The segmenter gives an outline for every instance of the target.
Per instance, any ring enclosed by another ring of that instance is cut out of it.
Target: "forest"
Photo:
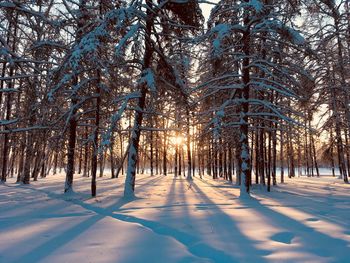
[[[149,1],[87,1],[1,1],[1,80],[0,84],[1,128],[1,180],[16,176],[18,182],[27,183],[65,168],[66,174],[65,192],[71,190],[74,172],[92,177],[92,194],[96,195],[96,175],[103,176],[105,167],[110,168],[112,179],[126,172],[125,195],[133,195],[136,172],[185,174],[189,178],[206,174],[214,178],[223,177],[231,182],[236,175],[236,182],[244,186],[243,192],[249,192],[250,184],[277,185],[276,168],[281,167],[281,183],[285,174],[290,177],[305,173],[309,176],[319,176],[319,166],[338,169],[342,178],[347,182],[350,165],[349,125],[350,121],[349,96],[350,14],[348,1],[224,1],[214,4],[206,25],[198,0],[182,3],[163,1],[156,3]]]
[[[80,204],[84,209],[91,208],[91,201],[105,198],[108,187],[119,187],[117,198],[128,203],[146,197],[138,181],[161,182],[160,186],[146,190],[151,193],[160,187],[170,188],[173,182],[179,182],[192,191],[213,193],[222,186],[233,190],[240,202],[248,202],[258,194],[264,196],[266,202],[286,198],[280,191],[300,191],[319,186],[325,191],[332,189],[344,199],[343,209],[349,208],[350,141],[350,0],[95,0],[0,0],[0,186],[0,204],[9,205],[12,187],[16,187],[19,205],[36,188],[38,196],[45,193],[49,197]],[[210,247],[188,250],[203,263],[202,252],[210,262],[236,262]],[[137,223],[156,231],[178,234],[174,229],[159,230],[149,223],[117,215],[101,213],[122,221]],[[331,261],[305,257],[299,262],[346,262],[345,257]],[[45,261],[46,255],[40,253],[29,256],[28,262]],[[347,227],[346,241],[350,242],[349,223],[341,213],[338,219]],[[169,262],[198,262],[191,258],[172,258]],[[87,203],[73,198],[82,189]],[[250,262],[261,262],[263,256],[257,252]],[[350,244],[338,243],[345,252]],[[288,238],[288,232],[283,232],[282,239]],[[322,235],[325,244],[331,241]],[[93,208],[98,215],[101,208]],[[145,262],[140,258],[131,262]],[[55,192],[46,192],[54,186]],[[245,262],[241,257],[237,262]]]

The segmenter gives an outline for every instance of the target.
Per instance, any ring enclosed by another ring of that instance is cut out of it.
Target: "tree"
[[[249,142],[250,134],[256,129],[254,119],[263,120],[263,123],[268,123],[269,134],[274,128],[274,123],[280,123],[278,119],[291,123],[296,123],[289,115],[290,108],[286,108],[275,99],[277,96],[294,102],[299,98],[298,91],[301,83],[297,79],[299,75],[311,79],[310,75],[297,65],[298,53],[304,53],[302,47],[306,45],[304,39],[293,27],[292,21],[283,19],[284,11],[286,7],[284,3],[279,1],[220,1],[212,11],[209,23],[212,25],[208,35],[211,43],[210,56],[222,63],[227,63],[226,70],[220,70],[219,74],[206,80],[201,86],[205,88],[227,90],[230,95],[226,100],[214,106],[214,118],[212,123],[219,127],[225,125],[231,128],[239,128],[239,141],[237,146],[240,170],[237,181],[241,182],[241,196],[249,194],[252,166]],[[234,121],[226,121],[225,116],[231,116]],[[268,178],[270,178],[270,173],[277,168],[272,169],[268,167]],[[270,155],[270,149],[268,159],[275,158],[276,154]],[[258,44],[259,50],[253,47]],[[262,137],[260,143],[265,142]],[[230,109],[235,109],[234,114]],[[270,135],[270,141],[274,138]],[[274,142],[274,148],[278,145]]]
[[[155,25],[157,19],[160,19],[159,27],[163,28],[168,37],[171,37],[171,30],[181,29],[186,30],[181,27],[181,23],[194,28],[198,26],[198,4],[194,1],[190,1],[183,3],[161,1],[158,5],[150,0],[146,0],[144,6],[143,1],[133,2],[129,8],[133,8],[142,12],[143,8],[146,8],[144,15],[134,18],[138,21],[127,34],[138,35],[143,36],[143,50],[141,68],[141,77],[136,89],[139,93],[139,97],[136,104],[136,108],[131,136],[129,144],[128,165],[124,191],[124,197],[133,197],[135,185],[136,167],[139,149],[140,136],[144,110],[146,105],[146,96],[149,89],[155,89],[154,81],[155,77],[153,67],[155,52],[165,68],[170,76],[170,84],[181,90],[181,81],[172,66],[168,61],[168,58],[163,51],[163,47],[159,41],[159,33]],[[178,26],[173,26],[168,17],[169,14],[172,14],[179,24]],[[181,8],[185,8],[189,12],[183,13]],[[170,30],[170,32],[166,32],[165,30]]]

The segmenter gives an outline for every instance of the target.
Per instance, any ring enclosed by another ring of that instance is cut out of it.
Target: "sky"
[[[200,4],[201,10],[202,8],[203,16],[205,17],[206,21],[208,20],[210,13],[210,9],[211,11],[212,6],[208,4]]]
[[[214,3],[212,4],[205,3],[201,3],[200,6],[202,10],[203,15],[205,19],[205,21],[207,21],[209,17],[211,9],[215,6],[213,4],[219,2],[217,1],[219,0],[214,0],[210,2]]]

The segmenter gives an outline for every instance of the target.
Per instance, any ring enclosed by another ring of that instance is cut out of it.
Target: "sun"
[[[176,136],[172,138],[173,144],[178,145],[179,145],[183,144],[184,140],[185,139],[181,136]]]

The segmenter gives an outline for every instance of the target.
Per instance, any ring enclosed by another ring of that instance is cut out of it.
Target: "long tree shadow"
[[[70,228],[51,239],[22,256],[17,262],[19,263],[26,262],[37,262],[44,259],[48,256],[54,251],[61,247],[61,246],[65,245],[79,235],[90,228],[99,221],[105,216],[97,214]]]
[[[131,216],[119,214],[113,214],[112,217],[126,222],[135,223],[139,224],[151,230],[155,233],[164,236],[169,237],[184,245],[190,253],[200,258],[207,259],[211,260],[215,262],[234,262],[230,256],[226,252],[212,247],[204,243],[197,237],[172,227],[167,226],[154,221],[147,220]]]
[[[344,198],[343,200],[335,201],[329,200],[329,198],[321,195],[317,196],[303,195],[298,195],[285,190],[286,189],[282,189],[275,192],[273,199],[278,202],[283,198],[283,204],[279,205],[269,205],[270,207],[277,206],[291,207],[298,208],[298,210],[302,211],[306,213],[311,213],[318,218],[337,224],[349,227],[350,222],[338,217],[342,216],[340,212],[342,212],[345,216],[348,211],[346,210],[340,210],[335,206],[339,205],[343,205],[350,209],[350,202]],[[263,192],[259,192],[259,196],[263,197],[267,199],[271,199],[271,196]],[[293,198],[286,198],[286,196],[291,197]],[[323,205],[327,202],[327,206]]]
[[[78,204],[84,208],[93,211],[99,215],[108,216],[125,222],[138,224],[150,230],[156,234],[167,237],[171,238],[184,245],[192,255],[193,255],[206,260],[211,260],[215,262],[235,262],[225,251],[219,250],[208,245],[203,243],[202,240],[197,237],[186,232],[182,231],[170,226],[155,221],[144,219],[129,215],[122,214],[118,213],[120,207],[124,205],[129,200],[125,200],[124,201],[122,197],[119,201],[119,205],[113,205],[106,208],[101,208],[82,202],[78,200],[72,200],[73,203]],[[175,191],[175,184],[174,189]]]
[[[22,258],[32,258],[34,263],[44,258],[48,255],[94,225],[96,223],[105,217],[111,217],[125,222],[138,224],[160,235],[171,238],[181,243],[194,255],[201,258],[211,260],[215,262],[239,262],[243,258],[238,256],[238,260],[233,258],[224,251],[217,249],[206,244],[198,237],[191,234],[163,224],[156,221],[143,219],[133,216],[118,213],[124,205],[132,201],[121,198],[116,202],[105,208],[101,208],[84,202],[84,200],[74,199],[67,199],[61,194],[49,193],[39,189],[31,189],[31,190],[45,193],[51,198],[58,199],[84,207],[82,208],[97,214],[76,225],[24,255]],[[284,228],[294,230],[300,235],[305,243],[304,250],[320,254],[320,252],[315,241],[327,244],[331,244],[329,248],[321,251],[322,256],[329,257],[337,255],[337,259],[346,260],[345,254],[348,248],[346,242],[318,232],[311,228],[285,215],[279,213],[263,205],[257,200],[243,200],[242,202],[248,207],[254,209]],[[250,257],[253,262],[265,262],[263,256],[269,254],[271,251],[263,250],[257,250],[254,242],[242,234],[232,219],[227,215],[193,182],[192,186],[200,196],[207,204],[212,204],[211,208],[222,212],[217,221],[223,223],[218,225],[221,231],[228,231],[227,226],[238,238],[236,251],[251,251]],[[293,239],[293,233],[289,232],[290,236],[285,233],[275,235],[270,239],[285,243]],[[285,238],[289,239],[286,242]],[[175,185],[173,190],[175,191]]]
[[[156,183],[160,182],[160,181],[165,179],[166,178],[162,175],[158,175],[154,176],[150,176],[152,179],[145,182],[141,184],[138,184],[137,180],[136,183],[136,187],[135,185],[136,190],[136,192],[135,190],[136,195],[141,193],[148,192],[148,190],[150,187],[154,187],[156,184]]]
[[[176,197],[177,198],[179,197],[175,195],[176,184],[178,181],[179,180],[175,177],[174,177],[171,183],[170,188],[165,199],[165,201],[163,207],[173,207],[175,206],[174,202]],[[170,212],[171,214],[171,211]]]
[[[177,176],[176,178],[175,176],[172,180],[170,187],[170,189],[167,195],[165,202],[165,204],[169,204],[173,200],[174,196],[176,198],[175,194],[176,184],[178,180]]]
[[[322,257],[332,258],[342,262],[349,259],[347,252],[349,248],[349,245],[346,241],[329,236],[290,217],[276,211],[264,205],[257,199],[251,198],[252,199],[242,200],[245,205],[251,207],[266,217],[271,219],[269,223],[274,223],[279,226],[291,230],[288,232],[283,232],[272,235],[271,240],[283,243],[292,243],[294,237],[300,237],[304,245],[302,248],[309,252]]]
[[[217,262],[234,262],[231,256],[230,256],[224,251],[219,250],[203,243],[199,238],[188,233],[169,226],[164,225],[158,222],[139,218],[134,216],[116,213],[120,207],[133,200],[130,200],[120,198],[118,202],[106,208],[100,208],[77,199],[66,200],[60,195],[49,193],[48,195],[53,198],[57,198],[80,206],[97,214],[96,220],[89,220],[88,223],[81,223],[81,225],[74,228],[78,229],[79,227],[83,230],[86,230],[85,226],[90,225],[90,226],[103,218],[107,216],[126,222],[139,224],[157,234],[171,238],[182,244],[187,248],[189,252],[198,257],[204,259],[208,259]],[[38,248],[41,252],[44,248],[48,254],[65,243],[60,239],[63,239],[63,234],[58,237],[59,245],[52,246],[55,239],[47,245],[43,245]],[[69,239],[73,239],[76,235],[68,235]],[[34,255],[37,248],[30,253]]]
[[[154,186],[158,181],[162,180],[163,176],[149,176],[146,178],[137,179],[135,189],[136,187],[136,194],[138,195],[150,187]],[[122,184],[119,184],[117,187],[113,186],[103,186],[103,192],[101,193],[97,192],[97,199],[102,198],[108,197],[109,196],[113,196],[113,198],[112,203],[115,199],[115,195],[122,195]],[[144,180],[142,179],[151,179],[149,180]],[[140,184],[139,181],[143,181]]]
[[[195,206],[186,202],[186,191],[189,190],[189,185],[187,185],[187,179],[180,177],[174,177],[170,185],[170,188],[165,198],[164,204],[158,205],[151,205],[147,204],[147,206],[143,205],[123,208],[118,208],[118,212],[130,211],[131,210],[153,209],[176,208],[184,208],[184,215],[181,219],[188,215],[188,208]],[[206,203],[200,205],[207,206],[214,206],[218,205],[223,206],[231,206],[231,204],[225,203],[221,203],[211,204]],[[171,213],[171,210],[167,210],[167,213]],[[175,189],[177,189],[177,193],[176,194]],[[178,187],[175,186],[178,184]],[[181,197],[181,199],[178,198]]]
[[[233,192],[233,190],[239,191],[239,187],[234,184],[230,183],[226,181],[222,181],[222,184],[219,185],[210,183],[208,180],[197,178],[199,181],[205,184],[216,192],[220,194],[223,194],[230,199],[235,199],[239,197],[238,192],[236,193]],[[220,190],[220,191],[218,190],[219,188]]]
[[[40,201],[42,200],[34,200],[33,198],[32,202],[28,202],[26,199],[26,202],[22,204],[20,204],[16,203],[16,204],[5,208],[1,207],[0,208],[1,213],[0,217],[0,221],[1,220],[6,218],[2,215],[10,214],[14,211],[20,211],[20,213],[15,214],[12,216],[10,217],[19,217],[24,216],[28,213],[32,213],[33,211],[31,207],[29,210],[28,205],[29,204]],[[56,205],[51,205],[50,209],[47,210],[57,211],[55,210],[59,208],[59,205],[54,204]],[[26,210],[27,207],[27,211],[23,212],[21,211]],[[52,210],[51,208],[52,206]]]
[[[0,223],[3,231],[11,231],[11,229],[16,229],[17,225],[21,225],[29,216],[33,219],[48,218],[64,217],[77,216],[84,216],[90,214],[90,212],[77,212],[61,211],[67,208],[63,207],[61,203],[55,203],[53,204],[46,201],[50,200],[43,196],[43,198],[38,200],[39,199],[33,198],[28,200],[28,198],[23,201],[25,201],[23,205],[16,205],[6,208],[1,208]],[[39,192],[41,190],[31,187],[24,186],[22,185],[17,184],[13,185],[6,185],[6,187],[16,189],[16,191],[21,190],[26,190],[21,194],[28,196],[30,191],[35,191]],[[19,214],[15,214],[10,216],[5,217],[2,215],[11,214],[14,210],[24,211]],[[42,191],[40,192],[48,196],[47,191]],[[40,210],[42,213],[35,213],[36,210]],[[61,199],[59,198],[54,198],[54,200]],[[39,205],[40,207],[34,206]]]
[[[50,198],[63,201],[74,204],[86,209],[88,211],[93,212],[94,215],[85,220],[78,224],[62,232],[58,235],[47,241],[43,244],[35,248],[22,256],[17,262],[20,263],[25,261],[28,262],[37,262],[43,259],[59,248],[83,233],[85,231],[92,227],[95,224],[107,216],[113,217],[111,210],[116,210],[132,200],[129,200],[121,198],[109,208],[105,209],[95,207],[92,205],[87,204],[82,200],[72,198],[68,198],[63,195],[45,191],[40,189],[30,188],[25,188],[38,192],[46,194]]]
[[[214,227],[218,232],[217,234],[219,238],[223,235],[227,235],[228,233],[232,233],[236,241],[232,246],[233,250],[238,262],[247,261],[248,257],[250,262],[266,262],[264,257],[272,252],[268,250],[261,250],[256,248],[257,244],[252,240],[243,235],[236,222],[229,216],[206,195],[198,186],[194,180],[192,186],[197,194],[198,194],[200,199],[204,200],[207,203],[212,204],[215,206],[205,208],[212,211],[211,216],[216,223]],[[250,254],[243,254],[248,253]]]
[[[303,249],[316,255],[319,255],[325,257],[331,257],[336,255],[337,260],[341,260],[341,262],[348,260],[348,256],[345,254],[348,249],[349,245],[346,241],[329,236],[292,218],[278,212],[264,205],[255,198],[251,198],[246,200],[242,200],[242,204],[246,207],[252,208],[261,213],[266,217],[271,218],[270,223],[276,222],[276,224],[290,230],[289,232],[282,232],[272,236],[271,240],[283,243],[291,243],[296,234],[291,232],[297,230],[299,236],[301,236],[304,243]],[[221,194],[227,197],[235,195],[233,192],[225,188],[221,190]],[[202,180],[200,180],[209,185],[213,185],[212,184]],[[303,204],[302,199],[299,203]],[[272,197],[264,195],[268,198]],[[287,204],[286,207],[290,207]],[[299,205],[297,208],[300,209]]]

